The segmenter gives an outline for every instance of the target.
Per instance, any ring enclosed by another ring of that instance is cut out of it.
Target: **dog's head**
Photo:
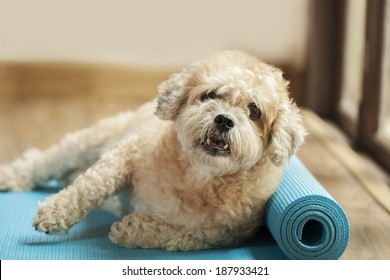
[[[288,83],[283,77],[280,70],[260,61],[254,57],[238,51],[224,51],[191,64],[180,73],[172,75],[169,79],[161,84],[158,89],[159,95],[156,115],[164,120],[171,120],[175,122],[178,137],[184,150],[191,152],[193,160],[205,165],[212,170],[224,174],[232,173],[241,169],[249,169],[263,158],[268,157],[277,166],[286,167],[291,155],[296,152],[299,147],[303,142],[305,133],[297,106],[290,100],[287,89]]]

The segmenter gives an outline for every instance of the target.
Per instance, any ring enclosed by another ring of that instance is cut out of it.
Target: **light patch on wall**
[[[274,63],[291,63],[299,68],[303,67],[305,59],[309,0],[299,0],[293,1],[285,0],[269,1],[265,0],[213,1],[204,0],[192,1],[168,0],[164,1],[142,0],[127,1],[93,0],[80,1],[76,0],[61,1],[45,0],[26,1],[22,0],[2,0],[0,4],[1,17],[0,32],[3,42],[3,49],[0,53],[0,60],[61,60],[103,62],[145,65],[182,65],[216,50],[230,48],[240,48],[249,51]]]

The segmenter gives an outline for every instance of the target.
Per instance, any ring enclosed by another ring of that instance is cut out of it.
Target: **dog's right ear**
[[[168,80],[165,81],[160,84],[157,89],[159,95],[158,97],[157,106],[155,114],[158,117],[163,120],[175,120],[177,116],[180,112],[180,108],[186,103],[187,97],[185,93],[188,82],[190,76],[187,69],[184,69],[182,72],[171,75]]]

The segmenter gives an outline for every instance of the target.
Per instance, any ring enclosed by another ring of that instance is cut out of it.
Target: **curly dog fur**
[[[67,135],[60,143],[45,150],[31,149],[9,164],[0,166],[0,189],[4,191],[20,191],[33,189],[37,183],[53,178],[68,182],[68,186],[41,203],[33,225],[40,232],[64,234],[75,224],[82,221],[90,211],[102,205],[107,199],[124,191],[127,195],[124,200],[131,207],[121,221],[113,224],[109,236],[113,242],[125,247],[159,248],[170,250],[193,250],[224,246],[235,246],[254,233],[262,223],[266,201],[275,190],[291,155],[295,153],[304,140],[305,132],[299,110],[289,97],[287,88],[288,82],[283,78],[280,70],[240,51],[223,51],[193,63],[161,84],[158,89],[159,95],[157,99],[132,112],[123,113],[101,121],[91,127]]]

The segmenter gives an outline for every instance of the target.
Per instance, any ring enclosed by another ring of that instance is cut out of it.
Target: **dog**
[[[9,164],[0,166],[0,188],[4,191],[16,191],[31,190],[40,182],[53,178],[66,182],[68,186],[41,203],[32,226],[42,233],[66,234],[73,225],[83,220],[91,210],[99,207],[109,198],[121,193],[127,194],[122,200],[130,206],[123,215],[122,220],[113,224],[109,236],[112,242],[124,247],[157,248],[173,251],[196,250],[226,246],[238,246],[254,234],[263,223],[263,215],[267,201],[277,187],[290,158],[304,142],[305,131],[299,109],[289,96],[288,85],[281,70],[241,51],[221,51],[192,63],[178,73],[172,75],[157,88],[158,97],[135,111],[126,112],[101,121],[90,127],[67,135],[58,143],[45,150],[31,149]]]

